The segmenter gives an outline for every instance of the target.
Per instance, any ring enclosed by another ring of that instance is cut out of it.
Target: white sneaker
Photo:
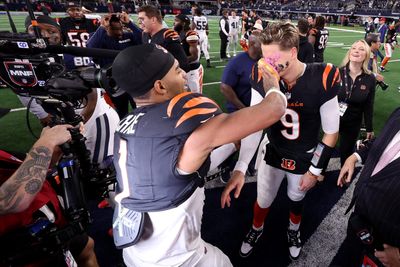
[[[241,257],[246,257],[250,255],[256,243],[261,236],[263,232],[263,229],[257,230],[256,231],[253,227],[253,225],[242,243],[241,248],[239,253]]]

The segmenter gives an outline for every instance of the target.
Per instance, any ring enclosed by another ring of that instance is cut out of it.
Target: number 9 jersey
[[[276,123],[267,129],[267,134],[269,141],[265,155],[266,163],[274,167],[296,174],[303,174],[308,170],[313,153],[319,141],[319,137],[321,125],[324,133],[331,134],[338,132],[339,128],[339,107],[337,97],[340,84],[340,78],[339,69],[329,63],[327,64],[314,63],[310,64],[304,64],[305,68],[303,75],[298,78],[296,83],[292,88],[288,88],[281,79],[280,90],[286,95],[288,103],[286,111],[283,117]],[[255,97],[262,99],[265,95],[263,87],[262,77],[258,73],[257,69],[259,65],[255,64],[253,68],[251,80],[252,88],[252,104]],[[287,162],[295,163],[288,166]]]
[[[90,19],[84,18],[77,20],[70,17],[66,17],[59,20],[62,36],[63,44],[66,45],[81,47],[86,47],[87,42],[89,39],[91,33],[96,31],[98,23],[97,19]],[[75,69],[80,67],[84,67],[88,66],[93,65],[92,59],[89,57],[81,57],[69,55],[64,55],[64,59],[67,69]]]

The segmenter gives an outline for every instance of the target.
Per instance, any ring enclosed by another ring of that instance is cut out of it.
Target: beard
[[[183,25],[182,24],[178,24],[174,26],[174,30],[177,32],[181,32],[183,29]]]

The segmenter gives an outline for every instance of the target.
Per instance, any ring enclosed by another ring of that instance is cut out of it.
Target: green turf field
[[[388,72],[383,73],[386,82],[391,87],[386,91],[382,91],[378,86],[376,94],[375,102],[374,123],[375,133],[379,132],[388,116],[395,108],[399,106],[400,93],[397,88],[400,84],[400,79],[399,75],[400,71],[400,57],[399,48],[395,49],[392,59],[387,66]],[[29,132],[26,123],[26,111],[15,111],[0,119],[0,148],[3,149],[17,151],[27,151],[35,140]],[[210,28],[211,61],[214,68],[210,69],[205,68],[204,83],[204,93],[208,96],[214,99],[222,106],[225,105],[219,90],[219,82],[226,62],[219,61],[219,51],[218,20],[215,18],[210,20],[209,24]],[[355,28],[335,26],[330,32],[328,47],[325,52],[325,61],[330,62],[336,65],[340,64],[346,52],[351,44],[355,41],[363,38],[364,33],[360,32],[350,32],[345,30],[350,30],[363,31],[359,28]],[[16,109],[22,107],[16,96],[8,89],[0,89],[0,107]],[[15,23],[19,31],[24,31],[24,24],[25,16],[14,16]],[[0,15],[0,31],[9,30],[7,18],[5,15]],[[30,116],[31,124],[36,134],[40,134],[40,125],[34,117]],[[166,19],[169,26],[172,26],[173,20],[171,16]]]

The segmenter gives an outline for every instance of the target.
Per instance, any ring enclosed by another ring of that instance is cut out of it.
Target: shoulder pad
[[[186,34],[186,40],[188,43],[192,42],[196,42],[200,39],[199,38],[196,32],[192,30],[189,30]]]
[[[322,82],[324,90],[326,91],[333,87],[335,84],[336,83],[340,83],[341,80],[339,72],[339,69],[332,64],[330,63],[326,63],[328,64],[322,64],[323,68],[322,78]]]
[[[163,36],[165,40],[170,41],[178,41],[180,40],[179,35],[177,32],[171,29],[167,29],[164,33]]]
[[[180,132],[187,132],[192,131],[209,119],[221,113],[219,106],[212,100],[200,94],[188,92],[184,92],[176,96],[169,101],[167,109],[167,116],[173,120],[176,121],[175,126],[175,131]]]

